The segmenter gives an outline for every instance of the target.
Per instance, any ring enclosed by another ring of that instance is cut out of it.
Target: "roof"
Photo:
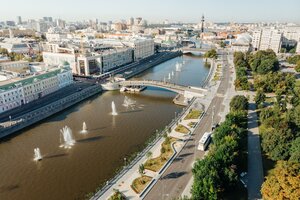
[[[4,91],[9,90],[13,88],[17,87],[17,85],[21,85],[23,86],[34,83],[35,82],[41,80],[47,79],[53,77],[62,72],[62,70],[69,70],[71,69],[63,68],[59,68],[59,69],[38,75],[35,75],[28,78],[24,78],[24,79],[8,83],[0,86],[0,91]],[[16,78],[15,80],[17,80]]]

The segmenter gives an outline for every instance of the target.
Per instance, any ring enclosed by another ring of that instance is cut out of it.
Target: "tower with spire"
[[[203,34],[204,30],[204,24],[205,20],[204,15],[202,15],[201,24],[201,31]]]

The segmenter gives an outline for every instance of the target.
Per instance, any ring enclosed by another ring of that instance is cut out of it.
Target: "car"
[[[218,123],[214,123],[212,126],[212,131],[218,127],[220,125]]]

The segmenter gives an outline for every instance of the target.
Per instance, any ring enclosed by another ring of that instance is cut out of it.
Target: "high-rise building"
[[[296,53],[300,54],[300,34],[297,42],[297,44]]]
[[[18,16],[17,19],[17,24],[20,24],[18,25],[22,24],[22,21],[21,16]]]
[[[263,50],[272,49],[275,53],[279,53],[279,52],[281,48],[282,41],[282,37],[283,33],[278,30],[273,28],[266,28],[259,30],[255,30],[253,33],[252,45],[255,50]]]

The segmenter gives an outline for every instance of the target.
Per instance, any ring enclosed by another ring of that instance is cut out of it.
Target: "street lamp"
[[[125,156],[124,159],[124,164],[126,168],[126,160],[127,160]]]

